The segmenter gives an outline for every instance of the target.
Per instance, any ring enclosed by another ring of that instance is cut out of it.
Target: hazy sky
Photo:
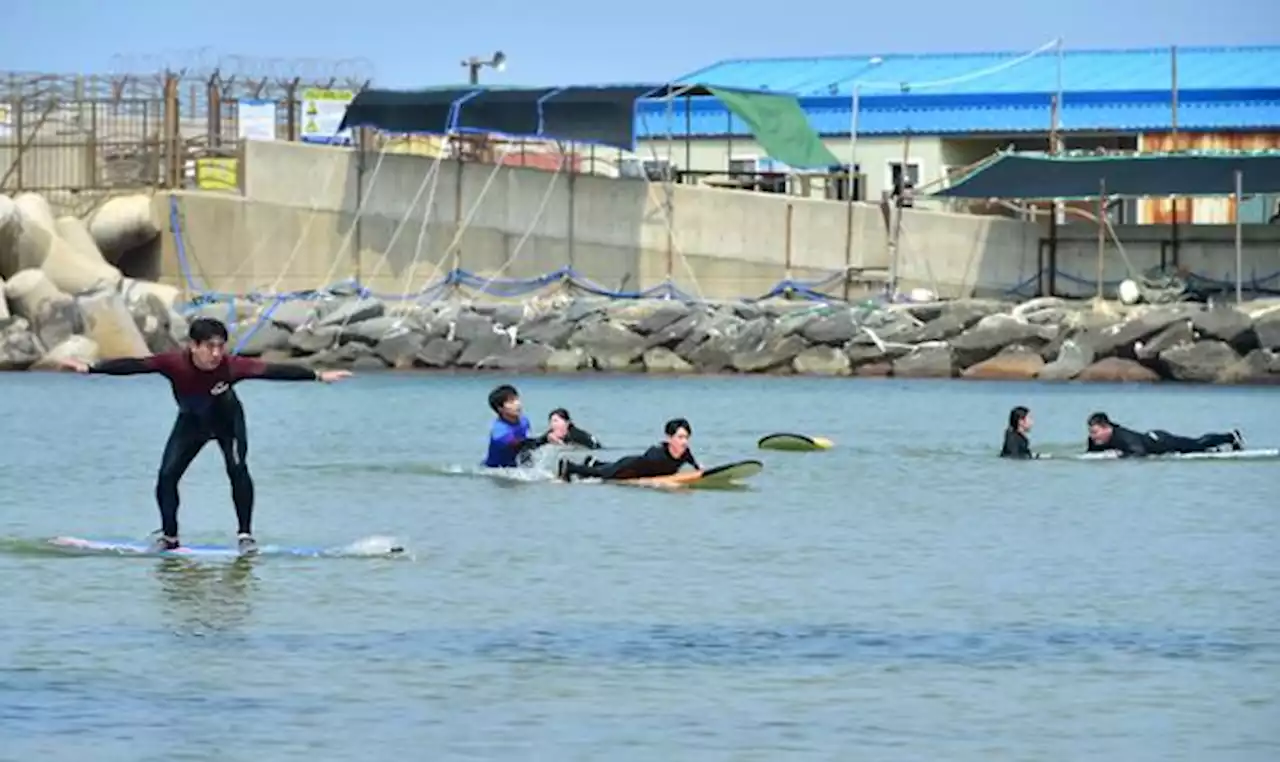
[[[104,74],[120,68],[154,70],[161,59],[175,65],[218,61],[251,71],[261,70],[266,59],[291,59],[272,70],[304,73],[335,69],[333,60],[364,58],[382,86],[405,87],[445,84],[466,80],[460,59],[501,49],[510,57],[505,74],[484,73],[485,82],[519,85],[653,81],[674,78],[725,57],[993,50],[1029,51],[1061,35],[1068,48],[1280,43],[1280,0],[1079,0],[1064,4],[986,0],[904,0],[897,2],[821,0],[781,3],[729,2],[725,0],[654,0],[627,8],[569,0],[440,3],[404,0],[280,2],[273,0],[177,0],[161,3],[144,0],[4,0],[0,31],[0,70]]]

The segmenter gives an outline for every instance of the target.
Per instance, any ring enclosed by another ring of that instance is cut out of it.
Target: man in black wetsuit
[[[1000,457],[1016,459],[1033,459],[1039,456],[1031,452],[1027,435],[1034,423],[1028,407],[1018,406],[1010,410],[1008,426],[1006,430]]]
[[[570,481],[572,477],[613,480],[675,475],[686,462],[695,469],[701,469],[688,446],[691,433],[691,425],[687,420],[680,418],[668,421],[664,427],[665,441],[648,449],[643,455],[626,457],[610,463],[597,463],[591,460],[579,465],[567,460],[561,461],[559,465],[559,477],[565,481]]]
[[[1096,412],[1087,419],[1088,437],[1087,452],[1117,451],[1121,457],[1141,457],[1151,455],[1194,453],[1206,452],[1227,446],[1234,450],[1243,450],[1243,440],[1238,430],[1227,433],[1209,433],[1196,438],[1179,436],[1163,430],[1156,430],[1140,433],[1114,423],[1105,412]]]
[[[169,381],[179,411],[164,450],[156,484],[156,497],[163,525],[155,544],[155,550],[171,550],[179,547],[177,514],[179,505],[178,482],[209,439],[217,440],[224,458],[238,522],[238,545],[242,555],[257,551],[252,534],[254,487],[245,459],[247,454],[247,433],[243,408],[232,387],[241,380],[254,379],[331,382],[352,375],[342,370],[316,371],[297,365],[267,363],[262,360],[227,354],[228,330],[222,322],[211,318],[196,318],[188,328],[189,345],[184,349],[142,358],[123,358],[103,361],[90,366],[72,359],[62,364],[77,372],[119,376],[158,373]]]

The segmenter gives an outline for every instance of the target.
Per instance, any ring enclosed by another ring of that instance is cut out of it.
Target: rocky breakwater
[[[1173,381],[1231,383],[1272,383],[1280,381],[1280,303],[1241,308],[1192,304],[1129,307],[1040,299],[1020,304],[974,300],[882,307],[783,302],[713,306],[666,301],[617,302],[593,298],[557,298],[516,305],[491,305],[450,302],[401,307],[353,295],[284,303],[265,315],[244,314],[235,333],[243,354],[300,360],[318,367],[462,369],[526,372],[768,373],[810,375],[1104,381]],[[208,314],[225,318],[229,305],[208,305]]]
[[[150,198],[143,196],[118,197],[107,201],[89,217],[55,216],[43,196],[27,193],[11,198],[0,195],[0,339],[0,371],[54,368],[61,359],[74,358],[89,362],[104,358],[142,355],[174,348],[185,334],[185,322],[177,310],[181,293],[174,287],[125,276],[120,267],[155,250],[161,230],[152,218]]]

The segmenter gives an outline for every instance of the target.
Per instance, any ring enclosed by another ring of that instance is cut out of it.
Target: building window
[[[915,189],[919,186],[921,175],[921,168],[918,162],[912,161],[905,163],[893,161],[888,163],[887,184],[891,200],[904,207],[914,206]]]

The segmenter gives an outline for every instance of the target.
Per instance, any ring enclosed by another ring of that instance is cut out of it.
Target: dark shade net
[[[371,127],[388,132],[399,133],[431,133],[440,134],[448,131],[452,105],[475,90],[475,88],[461,89],[438,89],[415,91],[365,90],[357,94],[347,109],[340,130],[352,127]]]
[[[587,88],[568,88],[557,93],[544,102],[542,110],[542,134],[546,137],[569,141],[601,144],[631,151],[635,146],[636,101],[656,88],[651,86],[638,86]]]
[[[458,129],[501,133],[512,136],[534,137],[538,135],[539,123],[538,100],[547,94],[553,92],[554,88],[528,89],[485,90],[462,103],[459,109]]]
[[[1263,194],[1280,193],[1280,152],[1251,154],[1198,154],[1133,157],[1061,157],[1005,155],[976,170],[959,182],[932,195],[941,197],[1027,199],[1085,199],[1098,197],[1104,188],[1107,196],[1148,197],[1172,195],[1189,196],[1232,195],[1236,189],[1236,170],[1242,171],[1243,194]]]

